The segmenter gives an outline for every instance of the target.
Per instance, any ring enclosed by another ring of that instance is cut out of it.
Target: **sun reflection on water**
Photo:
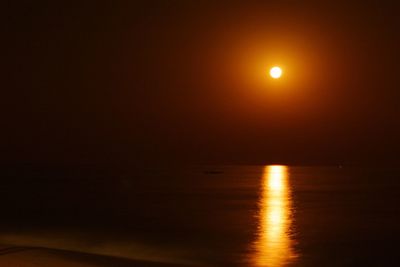
[[[257,239],[254,244],[255,253],[254,256],[254,266],[263,266],[276,267],[283,266],[295,258],[295,254],[292,247],[293,242],[290,236],[290,230],[292,222],[290,189],[288,181],[289,172],[287,166],[277,165],[270,165],[265,167],[264,173],[262,179],[262,191],[259,203],[259,226]]]

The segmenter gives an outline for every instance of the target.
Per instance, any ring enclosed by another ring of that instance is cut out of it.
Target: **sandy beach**
[[[173,264],[150,262],[132,260],[106,256],[83,253],[59,250],[42,248],[20,247],[1,245],[0,248],[0,266],[19,267],[97,267],[117,267],[126,267],[130,266],[147,267],[187,267],[188,265]]]

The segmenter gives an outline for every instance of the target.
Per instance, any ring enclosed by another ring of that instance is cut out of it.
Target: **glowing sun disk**
[[[272,78],[277,79],[281,77],[282,75],[282,69],[279,67],[276,66],[271,68],[269,73]]]

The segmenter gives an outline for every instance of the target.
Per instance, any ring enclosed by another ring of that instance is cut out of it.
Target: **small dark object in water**
[[[209,170],[207,171],[202,172],[205,174],[222,174],[223,172],[224,171],[212,170]]]

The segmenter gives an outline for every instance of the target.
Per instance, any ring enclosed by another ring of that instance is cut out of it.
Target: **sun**
[[[282,69],[280,67],[276,66],[275,66],[271,68],[269,73],[272,78],[277,79],[281,77],[282,75]]]

